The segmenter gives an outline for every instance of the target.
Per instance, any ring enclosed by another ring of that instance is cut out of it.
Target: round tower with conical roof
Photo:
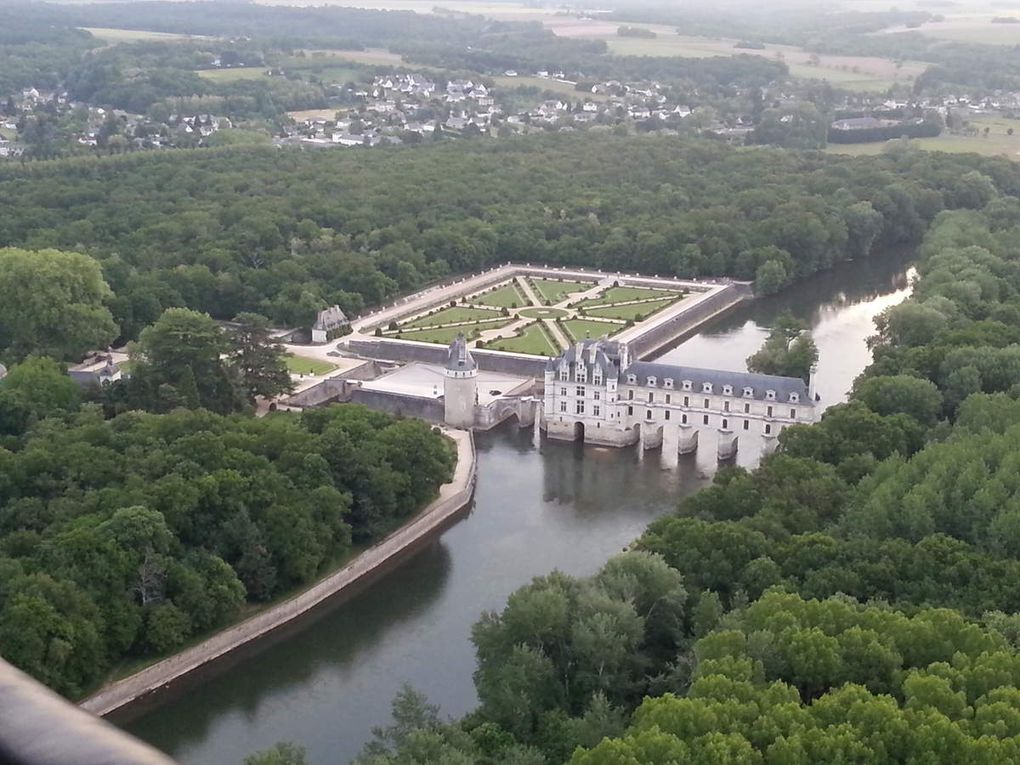
[[[445,371],[444,388],[445,420],[448,425],[460,428],[472,428],[475,422],[475,412],[477,400],[477,365],[469,351],[467,341],[463,334],[459,334],[450,345]]]

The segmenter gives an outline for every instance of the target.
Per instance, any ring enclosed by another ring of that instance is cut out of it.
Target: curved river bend
[[[386,724],[391,700],[405,682],[422,691],[448,715],[464,714],[477,703],[472,681],[475,659],[469,631],[483,609],[501,609],[511,591],[554,568],[576,575],[588,575],[639,535],[650,521],[672,510],[680,498],[705,486],[715,465],[713,450],[683,458],[677,472],[661,471],[657,458],[638,461],[636,450],[617,450],[548,443],[536,450],[530,431],[510,426],[477,437],[479,479],[473,512],[414,559],[294,635],[259,652],[123,726],[188,765],[239,765],[247,754],[285,739],[305,745],[312,765],[337,765],[351,761],[371,735],[371,727]],[[909,260],[905,255],[888,255],[842,266],[775,297],[744,305],[662,356],[665,360],[703,367],[744,370],[744,359],[759,347],[774,316],[786,309],[810,323],[820,350],[819,390],[826,404],[839,401],[871,358],[864,341],[873,331],[873,316],[907,296]],[[758,455],[744,450],[737,455],[740,464],[754,464]]]

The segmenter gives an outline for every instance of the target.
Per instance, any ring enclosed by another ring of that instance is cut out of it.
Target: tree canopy
[[[352,540],[373,539],[418,510],[451,478],[455,455],[449,443],[422,421],[400,420],[351,405],[311,411],[301,416],[282,414],[261,419],[221,416],[202,410],[156,415],[131,412],[106,421],[94,407],[42,420],[0,452],[0,638],[4,657],[66,695],[75,696],[89,689],[123,658],[161,655],[235,617],[246,601],[264,601],[309,581],[351,549]],[[25,379],[47,372],[44,363],[28,362],[12,371],[13,383],[0,383],[0,404],[10,392],[18,402]],[[60,395],[48,403],[54,415],[70,407],[71,401]]]
[[[112,292],[104,279],[99,263],[87,255],[50,249],[31,251],[11,247],[0,249],[0,356],[17,361],[31,354],[76,362],[90,349],[104,348],[117,336],[118,330],[107,304],[112,299]]]

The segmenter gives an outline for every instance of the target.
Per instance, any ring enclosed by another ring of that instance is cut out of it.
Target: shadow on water
[[[234,716],[254,722],[281,696],[286,696],[312,681],[323,671],[343,675],[345,666],[364,660],[378,650],[384,633],[401,626],[434,603],[449,577],[452,565],[450,551],[442,541],[430,545],[365,591],[323,613],[283,639],[266,641],[242,659],[215,672],[202,683],[200,691],[172,697],[152,711],[126,723],[128,730],[164,750],[184,749],[207,738],[214,720],[223,715]],[[174,721],[172,728],[165,725],[168,714]]]
[[[509,425],[476,437],[479,476],[473,511],[409,561],[291,636],[237,662],[181,697],[172,698],[125,726],[128,730],[164,750],[185,765],[240,765],[245,755],[284,739],[302,743],[313,765],[346,763],[360,751],[375,726],[387,724],[392,698],[405,682],[423,691],[449,715],[462,715],[477,703],[472,677],[475,665],[470,629],[483,611],[501,609],[512,591],[555,568],[572,575],[589,575],[636,538],[651,521],[673,510],[682,497],[705,486],[716,463],[710,448],[683,458],[677,471],[662,471],[656,450],[640,456],[636,448],[620,450],[547,442],[534,447],[531,430]],[[744,358],[757,350],[775,316],[787,309],[810,322],[821,353],[819,386],[827,403],[838,400],[869,360],[864,340],[873,332],[873,315],[907,296],[907,253],[844,265],[778,296],[743,306],[663,355],[669,360],[722,369],[744,369]],[[740,452],[740,464],[753,464],[756,454]]]

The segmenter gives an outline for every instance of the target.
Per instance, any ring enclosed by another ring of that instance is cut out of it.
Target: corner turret
[[[477,400],[477,365],[468,348],[467,340],[462,333],[454,339],[449,348],[445,369],[444,388],[445,422],[453,427],[472,428],[475,422],[475,411]]]

